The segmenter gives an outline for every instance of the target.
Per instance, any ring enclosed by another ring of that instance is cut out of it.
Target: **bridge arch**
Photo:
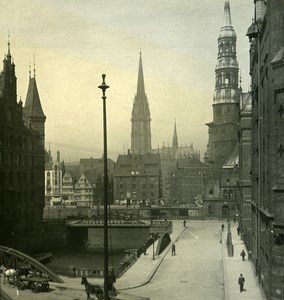
[[[29,264],[33,270],[39,271],[46,276],[50,278],[53,282],[60,283],[64,283],[64,281],[56,274],[48,268],[38,261],[30,256],[15,249],[4,246],[0,246],[0,264],[5,266],[6,267],[18,269],[25,264]]]

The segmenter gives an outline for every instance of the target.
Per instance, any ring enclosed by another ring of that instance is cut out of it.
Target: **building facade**
[[[266,294],[268,299],[283,299],[284,294],[284,172],[283,154],[284,150],[284,120],[283,116],[284,98],[284,21],[284,0],[255,0],[255,13],[253,22],[247,32],[250,42],[250,71],[252,82],[252,202],[252,259],[260,282]]]
[[[133,105],[131,123],[132,121],[131,142],[131,150],[132,154],[144,154],[150,152],[152,148],[151,145],[151,128],[150,124],[151,122],[149,105],[147,96],[145,92],[144,77],[143,73],[142,60],[141,54],[140,52],[139,69],[138,74],[137,91],[134,100]]]
[[[252,104],[251,93],[242,93],[240,101],[240,107],[239,130],[239,155],[240,153],[239,162],[239,180],[240,192],[239,215],[240,213],[239,223],[243,237],[245,243],[248,250],[251,251],[251,197],[251,167],[252,145]]]
[[[148,204],[156,204],[160,196],[160,155],[152,153],[144,154],[132,154],[130,152],[126,155],[119,155],[117,160],[116,167],[114,174],[114,194],[115,200],[132,200],[133,203],[145,205]]]
[[[66,171],[62,179],[62,199],[65,200],[73,200],[74,198],[74,184],[73,179],[69,171]]]
[[[179,204],[194,205],[198,197],[202,197],[203,192],[204,188],[204,179],[205,173],[210,172],[210,168],[203,163],[195,157],[190,157],[177,160],[176,185],[176,194],[177,200]]]
[[[39,247],[42,236],[42,222],[44,202],[44,138],[45,118],[41,105],[37,89],[35,76],[29,80],[29,86],[26,100],[24,108],[22,101],[17,102],[17,80],[15,72],[15,66],[10,51],[10,43],[8,43],[8,52],[3,62],[3,69],[0,75],[0,203],[1,207],[0,212],[0,244],[4,245],[25,251],[33,251]]]
[[[91,207],[93,206],[93,202],[94,192],[95,186],[92,184],[90,182],[85,175],[81,175],[81,176],[77,182],[75,183],[74,190],[74,200],[76,201],[77,205],[77,207],[83,206],[84,207]]]

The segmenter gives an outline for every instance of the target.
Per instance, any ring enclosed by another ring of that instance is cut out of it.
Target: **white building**
[[[93,200],[95,185],[92,185],[86,177],[85,175],[81,175],[81,176],[77,182],[76,182],[74,190],[74,199],[77,203],[77,206],[86,206],[91,207],[93,203]]]
[[[50,162],[52,163],[46,163],[45,168],[45,194],[46,198],[57,197],[61,196],[62,194],[62,171],[58,162],[54,163]]]
[[[74,186],[73,179],[69,171],[66,171],[62,179],[62,198],[65,200],[73,200],[74,198]]]

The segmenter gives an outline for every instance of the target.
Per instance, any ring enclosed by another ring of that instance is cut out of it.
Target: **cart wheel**
[[[25,283],[20,281],[18,281],[17,286],[18,289],[20,290],[24,290],[25,288]]]
[[[49,291],[49,283],[50,282],[46,281],[42,283],[42,287],[44,290],[45,291]]]
[[[37,293],[38,291],[37,285],[34,283],[33,284],[32,282],[31,287],[32,292]]]

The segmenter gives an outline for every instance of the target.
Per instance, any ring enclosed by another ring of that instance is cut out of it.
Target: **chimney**
[[[60,162],[60,151],[58,149],[57,154],[57,162]]]

